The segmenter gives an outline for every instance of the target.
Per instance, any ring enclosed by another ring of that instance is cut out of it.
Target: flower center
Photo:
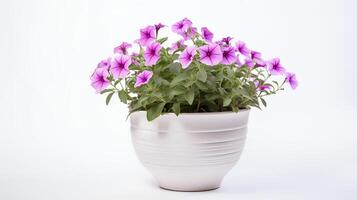
[[[276,63],[274,63],[272,68],[276,70],[277,69],[279,68],[278,64]]]
[[[187,57],[187,59],[192,60],[193,56],[192,54],[188,54]]]
[[[228,56],[228,52],[226,51],[224,51],[223,54],[224,57],[227,57]]]
[[[148,77],[145,76],[141,77],[141,81],[144,82],[148,81],[147,80],[147,78]]]
[[[119,69],[123,69],[124,67],[124,63],[119,63],[118,66]]]
[[[103,82],[107,82],[106,81],[104,76],[100,76],[98,77],[99,81],[103,83]]]
[[[212,53],[212,51],[207,51],[206,53],[207,57],[211,57]]]
[[[155,49],[150,49],[150,53],[153,57],[155,54]]]

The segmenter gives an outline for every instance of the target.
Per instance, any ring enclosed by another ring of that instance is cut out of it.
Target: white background
[[[357,2],[345,0],[311,0],[289,1],[280,0],[184,1],[143,1],[27,0],[0,0],[0,85],[0,200],[97,199],[296,199],[357,199],[357,137],[356,52],[357,39],[356,18]],[[216,39],[229,35],[245,41],[249,47],[262,52],[265,58],[279,56],[284,66],[297,74],[300,84],[296,91],[288,90],[268,99],[268,107],[263,111],[253,110],[250,117],[248,138],[245,150],[238,164],[225,178],[220,189],[214,191],[198,193],[171,192],[159,189],[150,174],[141,166],[132,148],[126,107],[116,99],[107,107],[104,96],[95,95],[88,79],[98,62],[112,53],[112,48],[124,41],[131,41],[139,37],[139,28],[159,22],[169,25],[187,16],[197,27],[206,26],[214,32]]]

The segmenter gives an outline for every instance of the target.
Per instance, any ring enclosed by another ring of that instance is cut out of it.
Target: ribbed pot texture
[[[132,141],[136,152],[139,159],[142,163],[154,176],[162,188],[179,191],[204,191],[218,188],[223,178],[226,174],[236,163],[240,157],[244,146],[247,130],[247,125],[249,114],[249,110],[242,110],[237,113],[231,112],[191,113],[184,113],[177,116],[172,113],[162,115],[151,122],[146,121],[146,111],[141,111],[132,113],[130,118],[131,126]]]

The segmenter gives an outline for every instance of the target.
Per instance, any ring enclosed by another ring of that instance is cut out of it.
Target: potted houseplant
[[[199,30],[193,26],[191,21],[186,18],[169,27],[173,32],[179,35],[180,39],[167,46],[168,37],[161,36],[160,29],[167,27],[160,23],[152,26],[148,26],[140,30],[140,38],[132,44],[124,42],[119,46],[115,48],[113,56],[100,62],[91,77],[91,84],[99,94],[106,94],[106,104],[116,94],[123,103],[128,104],[131,124],[132,141],[139,159],[143,164],[154,176],[161,187],[172,190],[187,191],[200,191],[218,188],[225,174],[232,168],[239,158],[243,148],[247,130],[247,125],[250,108],[266,106],[265,97],[281,90],[286,83],[294,89],[298,86],[295,74],[287,72],[280,62],[279,58],[264,60],[259,52],[250,50],[243,41],[234,41],[230,36],[214,42],[213,35],[208,28],[204,27]]]

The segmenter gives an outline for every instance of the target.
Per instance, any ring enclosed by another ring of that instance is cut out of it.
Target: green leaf
[[[191,89],[185,94],[185,97],[186,101],[190,104],[188,105],[192,105],[194,98],[194,91],[195,90]]]
[[[207,78],[207,74],[205,70],[204,69],[200,69],[197,74],[198,81],[199,80],[203,82],[206,82]]]
[[[164,102],[156,104],[155,104],[148,109],[147,112],[147,120],[150,121],[151,121],[160,116],[164,107],[166,103]]]
[[[232,101],[232,99],[228,97],[227,97],[223,99],[223,106],[225,107],[229,105],[230,105],[230,104]]]
[[[189,77],[184,74],[179,74],[181,75],[177,76],[171,81],[170,86],[170,87],[174,87],[175,86],[179,83],[187,79]]]
[[[234,71],[232,69],[228,68],[227,69],[227,76],[229,79],[230,81],[231,79],[231,77],[232,79],[234,75]]]
[[[226,92],[224,88],[218,88],[219,93],[222,95],[226,94]]]
[[[157,40],[160,44],[162,44],[169,39],[167,38],[169,37],[163,37],[165,38],[161,38]]]
[[[160,77],[158,77],[154,79],[156,83],[160,86],[161,85],[169,85],[170,84],[168,80],[167,82],[167,80]]]
[[[179,87],[175,87],[175,88],[170,89],[168,93],[168,95],[174,97],[172,96],[180,95],[186,93],[186,88]]]
[[[144,107],[147,105],[147,102],[149,98],[149,96],[143,96],[138,99],[138,104]]]
[[[174,103],[172,107],[172,109],[176,115],[177,117],[180,113],[180,103]]]
[[[204,91],[208,91],[209,89],[207,85],[208,84],[203,83],[199,81],[196,81],[195,84],[200,90]]]
[[[114,82],[114,86],[118,86],[116,85],[119,84],[122,79],[119,79]]]
[[[126,104],[127,104],[128,95],[125,90],[121,90],[118,92],[118,96],[120,100],[120,101]]]
[[[105,89],[101,91],[100,94],[103,94],[108,92],[112,92],[114,90],[112,89]]]
[[[205,96],[205,100],[208,101],[215,101],[215,100],[220,98],[221,96],[217,94],[213,94],[215,93],[211,94],[206,94]]]
[[[265,108],[267,105],[266,101],[262,98],[260,98],[261,101]]]
[[[232,111],[237,113],[239,110],[237,106],[231,106]]]
[[[176,63],[173,63],[168,66],[170,71],[171,72],[175,74],[179,73],[182,68],[180,63],[174,62]]]
[[[111,98],[115,92],[111,92],[113,93],[108,94],[106,100],[106,105],[108,105],[110,101]]]

